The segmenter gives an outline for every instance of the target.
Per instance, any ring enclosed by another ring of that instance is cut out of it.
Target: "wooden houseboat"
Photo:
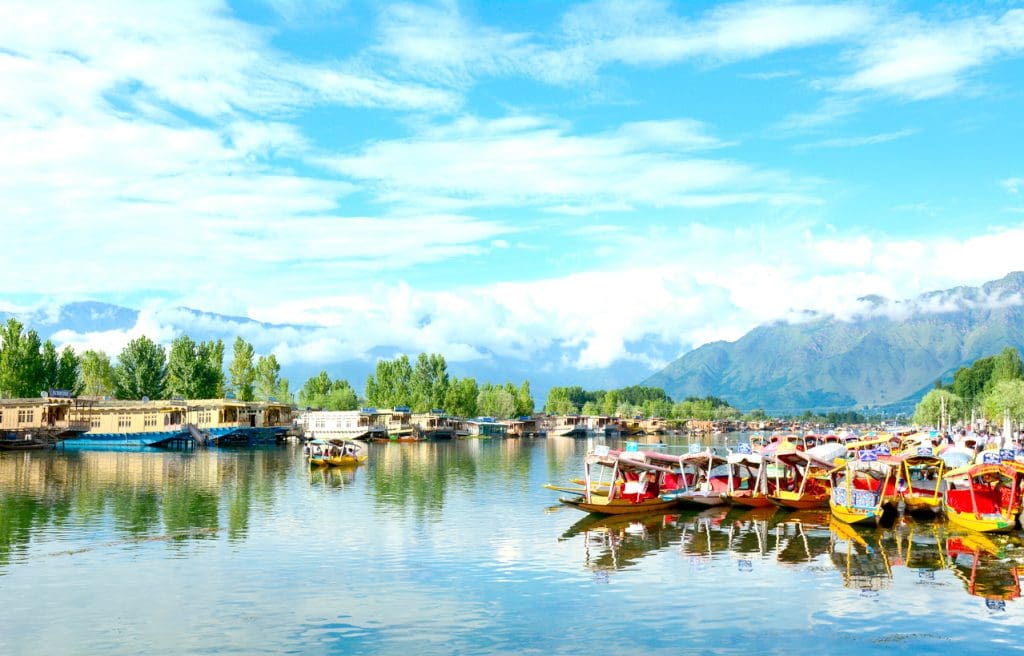
[[[216,399],[188,400],[186,422],[199,430],[198,439],[211,446],[244,446],[266,444],[275,444],[282,440],[291,426],[291,409],[289,405],[274,401],[258,402],[248,402],[230,398]]]
[[[301,416],[300,421],[305,439],[339,440],[367,440],[379,438],[386,439],[388,435],[386,418],[374,408],[365,407],[359,410],[341,411],[326,411],[322,410],[308,411]]]
[[[467,437],[474,438],[506,438],[508,426],[492,417],[479,417],[462,422],[468,432]]]
[[[77,419],[88,425],[88,431],[74,438],[62,441],[65,447],[143,446],[152,447],[171,447],[195,444],[195,438],[186,420],[187,404],[182,400],[128,400],[92,399],[79,402],[77,409]]]
[[[542,432],[538,420],[532,417],[523,416],[507,421],[508,429],[507,433],[508,437],[535,437],[540,436]]]
[[[410,421],[412,425],[414,435],[420,439],[437,440],[453,439],[456,434],[456,421],[439,408],[428,413],[416,413],[412,415]]]
[[[48,448],[63,440],[77,437],[89,429],[89,424],[80,417],[77,411],[79,401],[68,394],[52,389],[38,398],[0,400],[0,450],[23,450]]]

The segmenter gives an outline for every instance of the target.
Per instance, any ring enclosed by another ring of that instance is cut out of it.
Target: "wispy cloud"
[[[813,202],[800,185],[783,172],[765,170],[733,160],[696,154],[727,145],[710,135],[706,125],[690,120],[630,122],[597,134],[577,135],[563,122],[538,117],[522,116],[494,120],[466,116],[454,122],[425,128],[414,138],[377,141],[354,155],[322,159],[324,165],[372,189],[381,201],[409,206],[450,207],[533,205],[566,213],[667,206],[703,207],[759,202]]]
[[[855,71],[837,83],[835,89],[846,92],[873,91],[915,100],[945,95],[961,88],[968,74],[982,66],[1006,57],[1018,57],[1024,54],[1024,9],[1010,9],[1000,16],[980,15],[947,22],[931,21],[912,15],[898,18],[874,32],[860,49],[850,55]]]
[[[1024,178],[1018,177],[1011,177],[1001,181],[1000,184],[1010,193],[1015,195],[1019,194],[1022,189],[1024,189]]]
[[[910,136],[918,132],[914,129],[906,129],[898,131],[881,133],[870,135],[832,138],[804,144],[800,144],[794,147],[798,149],[829,148],[853,148],[890,142]]]

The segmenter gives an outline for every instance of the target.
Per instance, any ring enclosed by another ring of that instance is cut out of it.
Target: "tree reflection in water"
[[[167,538],[170,542],[213,536],[226,525],[230,539],[244,539],[253,507],[271,507],[292,463],[288,453],[282,449],[226,451],[168,452],[138,449],[121,451],[41,451],[0,456],[0,567],[28,557],[28,547],[36,532],[59,531],[72,524],[112,532],[112,538],[132,541]]]

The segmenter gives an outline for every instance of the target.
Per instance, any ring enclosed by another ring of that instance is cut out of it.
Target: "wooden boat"
[[[10,439],[0,436],[0,451],[17,451],[54,449],[56,444],[39,439],[31,438]]]
[[[774,481],[774,489],[767,495],[770,501],[777,506],[793,510],[820,508],[827,507],[829,502],[829,473],[833,468],[833,463],[810,453],[800,451],[792,444],[783,443],[774,456],[775,472]]]
[[[362,446],[356,442],[340,440],[327,441],[323,440],[311,440],[306,446],[310,467],[339,466],[356,466],[365,462],[368,457]]]
[[[878,454],[875,449],[861,451],[856,459],[847,461],[830,472],[831,486],[829,505],[832,515],[837,519],[848,524],[889,522],[895,517],[899,495],[896,485],[903,459],[893,459],[891,455]]]
[[[1007,532],[1016,528],[1021,508],[1022,485],[1024,485],[1024,464],[1011,460],[1000,460],[1000,452],[985,452],[983,463],[971,466],[967,471],[966,488],[955,470],[946,474],[945,479],[950,486],[944,495],[944,511],[950,521],[960,526],[982,532]]]
[[[681,482],[681,472],[677,457],[652,452],[611,450],[603,446],[599,446],[585,456],[583,485],[577,488],[562,487],[549,485],[544,487],[570,493],[574,496],[559,498],[560,502],[587,512],[609,515],[649,512],[671,509],[678,505],[678,499],[661,499],[662,492],[677,490]]]
[[[740,449],[736,453],[732,453],[727,456],[728,471],[727,488],[725,495],[726,502],[734,505],[754,508],[765,507],[774,507],[767,495],[774,488],[769,485],[768,469],[761,454],[752,452],[751,448],[747,445],[740,445]]]
[[[943,477],[947,470],[945,460],[935,455],[932,447],[922,446],[916,449],[916,454],[905,458],[901,464],[900,484],[901,488],[900,495],[904,503],[906,512],[916,515],[935,515],[942,512],[943,493],[945,489]]]
[[[703,452],[686,454],[678,457],[667,456],[667,458],[677,460],[682,474],[679,489],[662,493],[661,498],[666,501],[676,499],[682,506],[700,509],[723,505],[727,502],[725,496],[728,491],[728,473],[722,465],[726,465],[726,459],[714,454],[709,449]]]

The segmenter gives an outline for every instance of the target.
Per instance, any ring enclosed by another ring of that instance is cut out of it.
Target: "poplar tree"
[[[144,336],[140,336],[127,344],[118,357],[118,362],[113,371],[114,392],[119,399],[140,399],[144,397],[158,399],[163,397],[167,375],[166,354],[163,347]]]
[[[243,401],[254,401],[255,368],[253,363],[254,351],[253,346],[238,336],[235,341],[233,347],[233,359],[229,368],[231,387],[237,398]]]

